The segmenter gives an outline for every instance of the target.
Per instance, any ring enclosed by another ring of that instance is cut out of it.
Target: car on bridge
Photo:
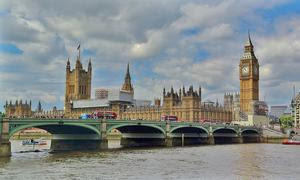
[[[79,119],[90,119],[91,118],[90,114],[88,114],[84,113],[80,115]]]
[[[115,119],[117,118],[117,114],[114,112],[108,111],[104,112],[98,111],[96,111],[90,114],[87,114],[85,113],[80,116],[79,119]]]

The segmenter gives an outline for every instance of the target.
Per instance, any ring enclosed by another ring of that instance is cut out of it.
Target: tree
[[[280,117],[280,124],[282,128],[292,128],[293,126],[293,117],[290,115],[284,115]]]

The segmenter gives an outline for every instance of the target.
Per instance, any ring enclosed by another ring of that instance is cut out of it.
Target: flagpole
[[[79,52],[79,56],[78,57],[80,61],[80,43],[77,48],[77,49]]]

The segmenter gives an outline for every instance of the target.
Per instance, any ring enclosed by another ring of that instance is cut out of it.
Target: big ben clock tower
[[[253,45],[251,41],[250,35],[248,32],[248,39],[244,47],[244,53],[241,59],[240,60],[239,68],[240,84],[240,105],[241,111],[247,113],[251,112],[252,107],[251,106],[252,102],[254,101],[258,101],[259,99],[259,64],[257,59],[254,53],[254,49]]]

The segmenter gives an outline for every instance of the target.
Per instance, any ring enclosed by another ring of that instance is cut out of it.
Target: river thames
[[[166,148],[150,148],[128,149],[112,149],[108,151],[100,152],[77,152],[57,153],[53,154],[45,150],[41,152],[34,152],[20,153],[21,150],[29,150],[34,147],[22,148],[19,141],[12,141],[12,157],[8,158],[2,158],[0,162],[0,179],[10,180],[11,179],[71,179],[75,180],[84,179],[184,179],[300,179],[300,146],[287,146],[279,144],[245,144],[201,146]],[[42,147],[35,147],[35,149],[47,149],[49,145]]]

